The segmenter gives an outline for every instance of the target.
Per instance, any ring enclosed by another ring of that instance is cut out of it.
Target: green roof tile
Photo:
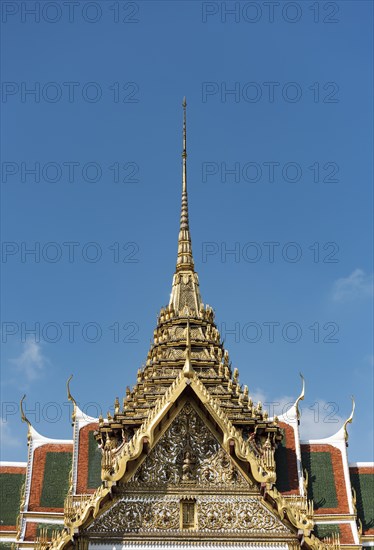
[[[37,526],[37,535],[38,537],[41,533],[43,529],[47,529],[47,538],[50,539],[53,531],[61,531],[64,529],[64,525],[59,524],[39,523]]]
[[[302,461],[303,467],[308,471],[308,498],[313,500],[315,509],[324,508],[336,508],[338,505],[332,462],[330,453],[326,452],[307,452],[305,450],[302,454]]]
[[[90,431],[89,434],[88,467],[88,489],[96,489],[100,486],[101,482],[101,459],[102,455],[97,443],[94,437],[94,431]]]
[[[339,525],[337,524],[316,524],[314,528],[314,533],[317,537],[321,539],[325,537],[330,537],[334,534],[335,535],[339,535],[341,534]]]
[[[72,452],[47,452],[45,466],[42,492],[40,502],[40,506],[51,508],[63,508],[65,498],[69,488],[69,477],[72,464]]]
[[[356,492],[357,500],[357,512],[362,524],[364,532],[374,528],[374,474],[366,473],[351,473],[351,482]]]
[[[21,497],[21,491],[25,479],[25,475],[20,473],[0,473],[0,520],[2,525],[7,526],[15,526],[19,512]]]
[[[287,453],[288,455],[287,446],[286,435],[283,429],[283,439],[276,450],[275,454],[276,468],[276,477],[277,475],[276,484],[276,488],[281,492],[291,491],[288,472],[288,468]]]

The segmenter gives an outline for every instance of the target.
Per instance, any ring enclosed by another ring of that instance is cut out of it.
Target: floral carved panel
[[[229,456],[195,411],[191,404],[187,403],[177,417],[134,475],[131,481],[138,482],[167,484],[168,483],[189,485],[193,484],[202,485],[217,485],[231,487],[249,487],[250,483],[246,481]]]

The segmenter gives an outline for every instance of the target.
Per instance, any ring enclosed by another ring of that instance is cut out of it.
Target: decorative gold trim
[[[119,483],[128,481],[147,452],[153,449],[160,436],[160,432],[170,423],[169,412],[186,388],[190,387],[211,417],[217,431],[222,432],[222,446],[243,469],[243,463],[249,465],[247,476],[252,477],[264,495],[263,504],[278,515],[279,519],[291,532],[288,540],[293,550],[299,546],[295,543],[296,535],[300,540],[300,545],[312,550],[335,550],[339,548],[339,539],[335,537],[321,541],[311,533],[314,527],[313,514],[313,503],[304,496],[283,497],[275,487],[276,478],[274,452],[275,432],[279,430],[276,419],[271,425],[265,439],[258,445],[255,439],[259,426],[245,439],[221,406],[218,398],[214,398],[199,378],[192,365],[192,358],[208,365],[218,366],[218,374],[226,381],[230,399],[235,400],[241,407],[247,402],[251,417],[269,425],[268,417],[262,411],[261,402],[255,408],[247,390],[242,394],[237,368],[232,378],[228,352],[223,349],[219,333],[214,324],[214,311],[208,306],[204,309],[198,289],[198,278],[194,270],[188,213],[187,180],[186,101],[184,97],[183,104],[182,200],[177,262],[169,306],[160,312],[160,323],[167,324],[174,315],[187,320],[185,361],[183,369],[183,349],[179,345],[175,357],[167,354],[167,359],[176,359],[178,372],[175,379],[162,395],[152,402],[153,408],[148,408],[145,419],[129,441],[124,438],[119,445],[115,437],[110,438],[111,422],[115,424],[120,411],[119,400],[115,402],[115,418],[108,413],[108,429],[104,429],[104,421],[100,419],[101,437],[106,432],[106,439],[102,461],[102,485],[90,496],[74,497],[69,493],[65,501],[64,515],[65,531],[54,536],[50,548],[61,550],[77,537],[79,550],[86,550],[86,541],[79,542],[79,528],[96,518],[100,510],[107,510],[114,502],[110,500],[112,487]],[[161,365],[162,347],[167,345],[169,326],[155,330],[154,346],[147,356],[147,367],[152,368],[152,377]],[[194,312],[194,323],[208,322],[205,338],[211,343],[210,349],[197,358],[191,350],[191,335],[195,348],[197,334],[190,334],[189,316]],[[146,400],[139,391],[139,386],[135,386],[132,397],[133,411]],[[138,383],[148,387],[149,373],[139,370]],[[295,403],[298,421],[300,417],[298,406],[305,393],[305,382],[302,375],[302,392]],[[75,403],[71,396],[69,387],[70,377],[68,381],[68,396]],[[44,550],[44,542],[40,541],[39,550]],[[120,429],[123,424],[119,423],[116,429]]]
[[[195,530],[197,521],[196,520],[197,513],[196,502],[195,498],[188,496],[183,496],[180,500],[180,515],[179,519],[180,523],[180,529],[183,530]],[[184,508],[189,504],[193,506],[193,521],[191,525],[192,526],[186,526],[184,520]]]
[[[319,513],[314,515],[314,517],[315,523],[329,521],[334,521],[336,520],[337,522],[342,521],[355,521],[356,516],[353,514],[321,514]]]
[[[181,371],[176,379],[163,396],[156,403],[155,407],[149,414],[148,418],[136,432],[130,441],[113,450],[104,451],[102,471],[103,486],[99,487],[93,495],[88,498],[82,498],[80,503],[70,501],[65,503],[65,525],[68,531],[55,541],[53,548],[63,548],[68,541],[72,539],[74,532],[88,520],[89,516],[96,517],[105,498],[110,492],[110,488],[124,476],[129,462],[137,459],[142,453],[145,441],[152,450],[156,440],[155,431],[159,423],[187,386],[191,387],[198,398],[205,406],[223,433],[222,447],[229,452],[233,449],[238,459],[249,463],[253,477],[261,486],[266,487],[266,492],[274,503],[276,512],[281,520],[285,519],[296,529],[303,533],[304,538],[310,548],[317,550],[325,550],[338,547],[337,541],[333,540],[326,543],[321,541],[311,533],[314,526],[313,515],[313,504],[304,497],[284,498],[274,486],[276,477],[272,467],[268,468],[266,459],[257,457],[227,416],[213,398],[194,372],[188,380]]]
[[[193,374],[193,369],[191,361],[191,347],[190,334],[190,330],[189,319],[187,319],[186,338],[186,360],[183,369],[184,376],[187,378],[191,378]]]
[[[75,421],[76,416],[77,404],[74,398],[71,393],[70,388],[70,381],[72,380],[73,376],[73,374],[71,374],[67,381],[66,386],[67,390],[67,394],[68,400],[72,402],[73,406],[72,416],[71,417],[72,423],[76,422]]]
[[[302,389],[300,394],[295,403],[296,412],[298,423],[299,425],[300,423],[300,419],[301,413],[300,415],[299,405],[300,401],[304,400],[305,394],[305,380],[303,375],[301,372],[299,373],[302,381]]]
[[[30,520],[38,521],[42,519],[46,521],[53,520],[59,520],[63,521],[64,517],[64,516],[63,512],[46,512],[30,511],[26,511],[22,513],[25,519],[26,518]]]
[[[27,440],[29,445],[32,436],[31,433],[32,426],[31,423],[26,416],[23,407],[23,403],[26,397],[26,394],[24,394],[22,398],[21,397],[20,406],[21,418],[22,422],[26,423],[28,427]]]
[[[361,534],[361,540],[362,542],[369,541],[373,541],[374,543],[374,535],[367,535],[363,534],[362,536]]]
[[[348,443],[349,435],[347,429],[347,427],[348,423],[352,423],[353,418],[355,409],[355,401],[353,396],[351,396],[352,404],[352,410],[350,415],[344,423],[343,426],[344,432],[344,436],[346,444],[348,447]]]
[[[16,537],[17,531],[15,530],[10,531],[10,530],[8,531],[0,531],[1,537],[3,539],[12,539],[12,541],[17,538]]]

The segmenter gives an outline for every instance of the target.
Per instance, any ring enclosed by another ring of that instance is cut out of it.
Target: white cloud
[[[250,392],[250,396],[256,405],[259,401],[262,403],[263,409],[268,411],[270,417],[280,416],[286,413],[294,404],[296,399],[291,396],[283,396],[277,397],[270,399],[265,393],[262,389],[257,388],[255,391]]]
[[[345,420],[339,413],[339,406],[335,403],[319,399],[313,403],[309,403],[305,401],[301,401],[299,405],[300,415],[300,436],[302,440],[317,439],[328,437],[336,433],[340,428]],[[263,408],[269,411],[269,417],[285,415],[290,408],[294,405],[296,398],[291,396],[282,396],[273,398],[269,398],[262,389],[257,389],[249,393],[254,403],[261,401]],[[294,420],[290,415],[289,420]]]
[[[4,419],[0,419],[0,437],[2,448],[12,448],[21,446],[21,440],[14,436],[8,422]]]
[[[326,438],[335,434],[341,427],[345,419],[339,414],[339,407],[337,403],[327,401],[318,399],[314,403],[310,404],[305,403],[300,406],[301,415],[300,422],[300,436],[302,440]]]
[[[356,269],[347,277],[338,279],[333,283],[332,298],[335,302],[343,302],[355,299],[361,297],[368,297],[373,296],[373,274],[366,274],[362,269]]]
[[[48,362],[47,358],[43,355],[40,344],[39,344],[34,341],[26,341],[23,345],[23,350],[19,356],[10,360],[21,374],[25,376],[26,380],[29,382],[33,381],[42,375],[45,366]]]

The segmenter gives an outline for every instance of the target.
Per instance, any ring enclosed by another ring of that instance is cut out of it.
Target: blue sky
[[[180,203],[182,97],[188,96],[188,178],[193,249],[204,302],[213,306],[233,364],[253,395],[272,405],[279,415],[285,402],[294,400],[300,392],[299,371],[306,377],[306,396],[303,406],[303,438],[332,435],[350,414],[352,393],[358,402],[349,440],[350,461],[373,460],[372,187],[372,50],[373,4],[363,1],[274,3],[272,13],[267,3],[202,2],[75,2],[75,6],[53,2],[2,2],[2,11],[2,352],[2,460],[26,460],[26,427],[21,423],[17,404],[24,392],[30,421],[45,436],[67,438],[72,435],[64,383],[73,372],[72,394],[91,416],[101,407],[104,414],[136,379],[136,371],[144,363],[160,307],[168,302],[175,265]]]

